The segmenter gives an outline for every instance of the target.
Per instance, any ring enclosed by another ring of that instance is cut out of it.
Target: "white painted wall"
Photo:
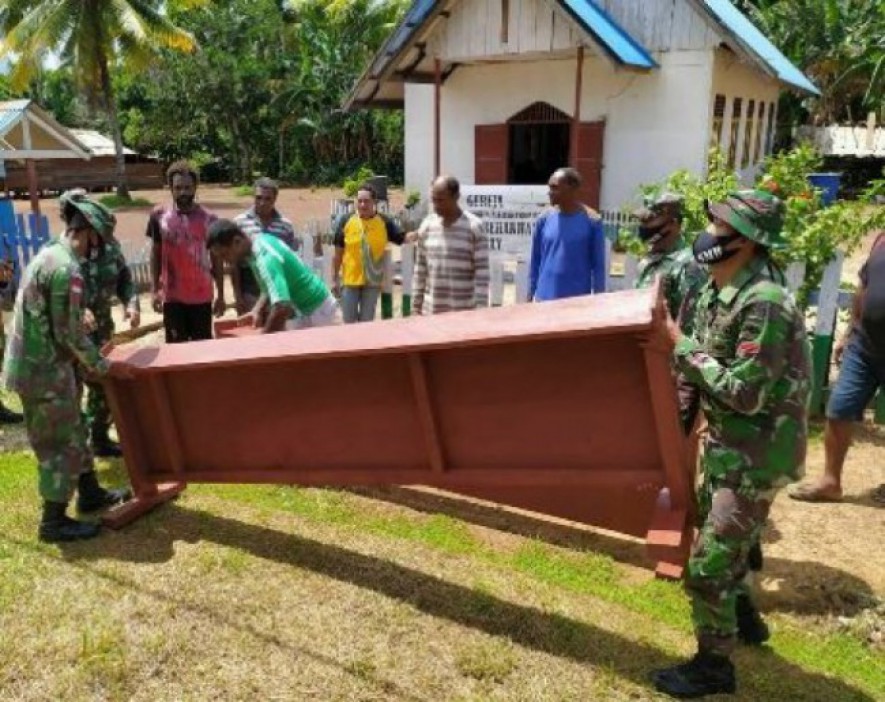
[[[404,102],[405,118],[404,152],[405,164],[405,188],[418,190],[425,200],[428,196],[429,185],[435,175],[433,171],[434,147],[434,115],[433,111],[434,85],[405,84]],[[440,151],[445,152],[445,140]]]
[[[744,137],[749,127],[751,134],[750,146],[753,150],[748,167],[737,170],[743,182],[749,184],[754,178],[760,167],[768,139],[767,126],[769,121],[768,112],[772,105],[777,105],[780,87],[776,80],[767,76],[752,65],[742,61],[733,53],[724,49],[717,49],[714,55],[712,90],[710,99],[711,107],[716,94],[726,95],[726,109],[723,127],[723,137],[720,144],[722,149],[727,152],[730,144],[732,108],[735,97],[739,97],[743,100],[741,120],[738,131],[738,145],[736,159],[738,166],[742,163],[746,140]],[[755,150],[753,146],[755,142],[755,130],[760,125],[747,123],[748,105],[751,99],[755,101],[757,117],[760,102],[766,102],[766,112],[764,117],[761,155],[758,162],[754,162]]]
[[[712,105],[713,53],[708,51],[679,51],[657,56],[662,68],[647,75],[615,69],[607,60],[589,56],[584,63],[581,121],[606,120],[601,201],[602,209],[617,209],[634,198],[638,185],[661,179],[678,167],[702,172],[709,141]],[[466,183],[474,183],[474,125],[501,123],[536,100],[545,101],[568,114],[573,114],[575,58],[562,60],[520,61],[462,66],[448,79],[441,92],[442,135],[441,168]],[[406,185],[424,192],[431,176],[433,156],[433,90],[427,86],[406,85]]]

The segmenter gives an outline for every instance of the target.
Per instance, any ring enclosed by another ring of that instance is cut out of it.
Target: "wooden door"
[[[574,166],[582,176],[583,182],[582,194],[585,203],[596,209],[599,209],[602,166],[604,133],[605,121],[583,122],[578,125],[578,137],[577,152]]]
[[[508,124],[497,124],[493,125],[475,125],[475,168],[474,177],[476,185],[490,185],[507,184],[508,178],[509,128]]]

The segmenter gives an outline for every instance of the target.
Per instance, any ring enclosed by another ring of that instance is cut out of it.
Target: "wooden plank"
[[[158,374],[146,378],[145,383],[149,391],[160,435],[156,437],[163,446],[174,474],[179,475],[184,474],[185,467],[180,438],[171,413],[171,405],[164,377]]]
[[[426,366],[422,354],[409,354],[409,365],[417,411],[426,446],[430,466],[433,471],[439,473],[445,472],[445,462],[442,442],[428,387]]]
[[[689,475],[690,469],[687,463],[686,444],[679,418],[679,409],[676,396],[669,352],[657,348],[654,344],[655,340],[651,337],[645,349],[645,362],[649,385],[656,431],[668,484],[670,488],[670,507],[675,510],[687,510],[691,507],[686,501],[686,496],[690,494],[693,477]],[[666,314],[660,280],[657,280],[654,287],[657,297],[655,316],[660,319],[666,319]]]
[[[187,471],[187,479],[191,483],[226,484],[246,483],[253,484],[294,484],[308,486],[379,485],[387,484],[396,485],[418,484],[456,489],[460,487],[493,487],[505,485],[511,488],[530,488],[550,485],[578,488],[628,488],[642,484],[657,490],[661,484],[661,472],[654,470],[599,470],[544,468],[540,470],[515,471],[506,468],[443,470],[429,470],[418,467],[409,470],[393,469],[368,470],[364,468],[316,469],[309,466],[280,466],[261,470],[242,471],[209,468]]]

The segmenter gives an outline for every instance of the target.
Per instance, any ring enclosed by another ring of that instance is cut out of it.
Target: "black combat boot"
[[[748,553],[747,564],[750,571],[757,572],[762,570],[764,562],[763,554],[760,541],[756,541],[751,547]]]
[[[65,542],[93,538],[99,534],[100,528],[98,524],[77,521],[67,516],[66,512],[67,504],[45,501],[43,507],[43,513],[38,533],[39,539],[45,542]]]
[[[80,513],[92,512],[111,507],[129,500],[132,492],[126,488],[108,490],[100,486],[94,471],[90,471],[79,475],[78,489],[77,508]]]
[[[770,637],[769,629],[749,595],[741,594],[736,597],[736,613],[738,629],[737,635],[740,641],[749,645],[760,645],[767,641]]]
[[[122,450],[119,444],[111,440],[108,434],[107,428],[101,429],[93,429],[91,433],[93,454],[98,457],[109,458],[116,458],[122,456]]]
[[[18,424],[23,422],[23,415],[8,408],[0,402],[0,424]]]
[[[709,695],[725,693],[730,694],[735,692],[736,686],[734,667],[729,658],[709,653],[699,652],[687,663],[653,672],[653,681],[658,691],[680,699],[692,699]]]

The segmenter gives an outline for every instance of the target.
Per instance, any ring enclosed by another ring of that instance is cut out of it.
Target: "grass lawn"
[[[595,550],[556,545],[555,530],[537,530],[544,538],[530,538],[532,519],[514,514],[512,532],[481,525],[484,510],[502,523],[511,519],[482,505],[465,506],[460,516],[427,513],[421,495],[398,489],[351,492],[261,486],[193,486],[179,499],[118,532],[107,531],[95,541],[63,546],[42,545],[35,538],[38,503],[32,454],[25,452],[0,453],[0,700],[659,700],[647,682],[647,672],[693,652],[687,605],[678,584],[654,581],[647,570],[628,563],[641,559],[642,548],[629,542],[616,549],[622,562],[611,559],[606,536],[585,536]],[[836,627],[828,619],[775,610],[769,617],[775,634],[769,648],[738,651],[739,691],[736,700],[885,700],[885,653],[861,630]],[[125,478],[119,463],[101,464],[105,481],[120,482]]]

